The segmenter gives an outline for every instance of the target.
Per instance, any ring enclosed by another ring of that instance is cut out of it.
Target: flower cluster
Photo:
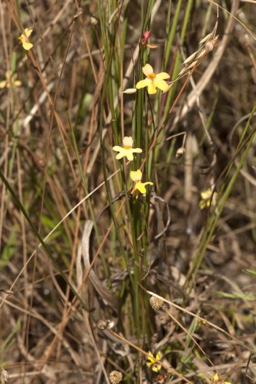
[[[125,90],[124,93],[130,94],[135,93],[137,89],[145,88],[146,87],[149,94],[156,94],[157,88],[166,93],[169,89],[169,85],[165,80],[170,78],[169,74],[165,72],[162,72],[158,74],[155,73],[152,66],[150,64],[146,64],[142,69],[143,73],[147,77],[136,84],[136,88],[130,88]],[[134,153],[141,153],[143,149],[139,148],[133,148],[133,141],[132,137],[125,136],[123,139],[123,147],[118,146],[114,146],[112,149],[118,153],[115,158],[119,160],[126,157],[128,161],[133,161],[134,157]],[[136,171],[131,171],[130,176],[134,184],[131,194],[135,193],[136,198],[138,198],[139,194],[145,194],[146,190],[145,186],[154,184],[151,182],[141,182],[142,178],[142,173],[140,169]],[[148,40],[150,37],[150,31],[145,31],[143,35],[143,39],[141,41],[142,45],[148,46]]]
[[[133,161],[134,157],[133,153],[141,153],[143,149],[139,148],[133,148],[133,141],[132,137],[128,137],[126,135],[123,139],[123,147],[118,146],[114,146],[112,149],[117,152],[120,152],[116,155],[116,159],[120,160],[121,159],[125,157],[126,157],[128,161]],[[136,171],[132,171],[130,172],[130,176],[134,184],[133,188],[131,192],[133,194],[134,192],[137,199],[140,193],[145,195],[146,191],[146,190],[145,186],[149,184],[149,185],[153,185],[153,183],[152,182],[148,182],[142,183],[141,181],[142,177],[142,173],[140,169]]]

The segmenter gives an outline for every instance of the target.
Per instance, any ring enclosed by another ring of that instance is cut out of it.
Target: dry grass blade
[[[239,0],[234,0],[232,3],[232,8],[230,14],[228,23],[225,31],[224,36],[219,43],[213,59],[206,70],[201,78],[198,82],[196,86],[196,94],[193,89],[190,93],[187,98],[187,102],[185,104],[178,113],[174,120],[173,125],[174,126],[181,120],[183,119],[196,102],[197,97],[201,95],[204,90],[211,79],[213,75],[217,68],[220,61],[221,60],[227,46],[229,37],[231,34],[235,24],[235,20],[234,16],[236,15],[239,5]]]
[[[93,269],[93,264],[90,260],[90,239],[92,234],[93,228],[93,222],[88,220],[87,220],[84,226],[83,234],[82,238],[81,247],[82,256],[84,264],[86,276],[87,274],[93,286],[103,302],[114,310],[118,314],[119,304],[117,299],[99,279]],[[92,261],[95,262],[95,257]]]

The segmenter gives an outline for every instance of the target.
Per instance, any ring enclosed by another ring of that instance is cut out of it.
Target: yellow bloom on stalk
[[[114,146],[112,149],[115,151],[119,152],[116,157],[118,160],[124,157],[126,157],[128,161],[132,161],[134,158],[133,153],[141,153],[142,151],[142,149],[138,148],[132,148],[133,144],[133,140],[132,137],[126,137],[126,135],[123,139],[123,147],[118,146]]]
[[[21,81],[17,80],[16,81],[17,75],[18,74],[13,74],[12,76],[12,72],[9,70],[5,72],[6,79],[0,82],[0,88],[20,87],[21,85]]]
[[[216,205],[216,201],[218,196],[217,192],[213,192],[210,188],[200,193],[202,200],[200,200],[199,204],[199,208],[202,209],[207,208],[205,207],[210,207],[210,205],[214,206]]]
[[[148,367],[152,367],[151,368],[154,372],[158,372],[161,368],[161,364],[157,363],[162,357],[162,355],[160,351],[157,353],[156,358],[149,350],[148,355],[147,361],[146,363]]]
[[[136,197],[137,199],[139,195],[139,193],[144,194],[146,193],[146,189],[145,186],[149,184],[149,185],[153,185],[153,183],[151,182],[147,182],[143,183],[141,182],[142,176],[142,172],[139,170],[135,171],[131,171],[130,173],[130,176],[134,183],[134,186],[131,192],[133,194],[135,191]]]
[[[18,39],[22,42],[22,45],[25,50],[30,50],[33,46],[33,44],[29,42],[29,37],[33,31],[34,30],[30,29],[26,28],[24,31],[25,33],[21,35],[20,35]]]
[[[219,376],[217,372],[212,378],[211,381],[212,379],[211,383],[222,384],[232,384],[229,382],[225,382],[227,381],[223,382],[223,381],[219,379]]]
[[[140,81],[136,84],[136,88],[139,89],[146,87],[148,88],[148,93],[151,94],[155,94],[156,92],[156,88],[158,88],[163,91],[167,91],[169,87],[165,80],[170,78],[169,74],[165,73],[167,72],[162,72],[158,74],[155,74],[151,65],[147,64],[141,69],[146,77],[146,79]]]

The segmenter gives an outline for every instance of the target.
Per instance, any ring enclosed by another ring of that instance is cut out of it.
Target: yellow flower
[[[158,88],[163,91],[167,91],[169,87],[165,80],[165,79],[169,79],[170,77],[166,72],[162,72],[158,74],[155,74],[151,65],[147,64],[141,69],[146,77],[146,79],[140,81],[136,84],[136,88],[139,89],[146,87],[148,88],[148,93],[151,94],[155,94],[156,92],[156,88]]]
[[[162,357],[162,355],[160,351],[157,353],[156,358],[149,350],[148,355],[147,361],[146,363],[148,367],[152,367],[151,368],[154,372],[158,372],[161,368],[161,364],[157,363]]]
[[[207,207],[210,207],[210,205],[216,205],[216,202],[218,195],[217,193],[212,191],[212,189],[208,188],[210,189],[205,190],[200,193],[202,200],[200,200],[199,205],[200,209],[203,209]]]
[[[123,147],[117,146],[115,146],[114,145],[113,150],[119,152],[119,154],[117,154],[116,159],[120,159],[124,157],[128,158],[127,159],[127,160],[132,161],[134,158],[133,153],[141,153],[142,151],[142,149],[138,148],[132,148],[133,144],[133,140],[132,137],[126,137],[126,135],[123,139]]]
[[[21,81],[17,80],[16,81],[17,75],[18,74],[13,74],[12,76],[12,72],[9,70],[5,72],[6,80],[1,81],[0,84],[0,88],[20,87],[21,85]]]
[[[20,38],[18,38],[22,43],[22,45],[25,50],[30,50],[33,46],[33,44],[29,42],[29,37],[33,31],[34,30],[30,29],[26,28],[24,31],[25,33],[18,37]]]
[[[154,184],[152,182],[148,182],[142,183],[141,180],[142,176],[142,172],[139,170],[135,171],[131,171],[130,174],[131,179],[135,182],[134,186],[131,192],[133,194],[135,191],[136,197],[137,199],[139,195],[139,193],[144,194],[146,193],[146,189],[145,186],[149,184],[152,185]]]
[[[212,377],[211,381],[212,379],[211,383],[222,384],[232,384],[229,382],[224,381],[226,382],[224,382],[220,379],[218,373],[217,373]]]

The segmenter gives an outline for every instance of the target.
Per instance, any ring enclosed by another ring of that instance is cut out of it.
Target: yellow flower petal
[[[150,64],[146,64],[142,69],[142,73],[143,72],[145,76],[148,76],[153,73],[153,68]]]
[[[123,158],[124,156],[125,158],[125,154],[124,153],[120,151],[120,153],[116,155],[116,159],[119,160]]]
[[[121,151],[124,149],[122,147],[118,146],[114,146],[112,149],[115,151]]]
[[[152,369],[154,372],[158,372],[161,368],[161,364],[157,363],[155,363],[152,365]]]
[[[203,200],[202,199],[199,203],[199,207],[202,211],[206,206],[206,202]]]
[[[146,193],[146,189],[143,183],[139,182],[137,183],[136,183],[135,187],[135,191],[137,188],[141,194],[145,194]]]
[[[144,79],[140,81],[136,84],[136,88],[139,89],[146,87],[147,87],[151,84],[151,80],[147,78],[145,79]]]
[[[155,360],[154,356],[150,350],[148,353],[147,361],[146,363],[148,367],[150,367],[154,364],[156,360]]]
[[[212,191],[210,188],[206,190],[201,192],[200,194],[202,198],[202,199],[206,200],[211,198],[212,192]]]
[[[142,172],[139,170],[135,171],[131,171],[130,173],[130,176],[133,181],[140,181],[142,177]]]
[[[142,193],[146,193],[146,190],[145,186],[148,185],[153,185],[153,183],[151,182],[146,182],[144,183],[140,183],[143,185],[143,189],[145,192]]]
[[[142,149],[140,148],[135,148],[131,150],[133,151],[131,152],[136,153],[142,153]]]
[[[125,157],[130,161],[134,160],[133,159],[133,155],[131,151],[123,148],[121,148],[120,153],[116,155],[116,159],[119,160],[124,157]],[[114,151],[114,148],[113,149]]]
[[[33,31],[33,29],[31,29],[25,28],[24,32],[25,32],[26,37],[29,37]]]
[[[123,139],[123,145],[124,147],[128,147],[132,148],[133,144],[133,140],[131,136],[127,137],[126,135]]]
[[[128,161],[133,161],[134,157],[132,152],[128,150],[126,150],[126,155],[125,155]]]
[[[142,195],[146,194],[146,190],[145,186],[149,184],[152,185],[154,184],[151,182],[141,183],[140,181],[136,181],[133,190],[131,191],[132,195],[135,191],[139,191]],[[138,198],[138,195],[135,197]]]
[[[229,382],[224,381],[226,382],[224,382],[220,380],[218,373],[217,373],[210,379],[214,382],[218,382],[218,384],[232,384]]]
[[[150,94],[154,94],[158,91],[156,91],[156,87],[155,82],[151,81],[151,82],[148,86],[148,93]]]
[[[0,88],[2,88],[6,87],[7,83],[7,82],[8,81],[4,80],[0,82]]]
[[[166,91],[168,89],[168,85],[165,81],[160,79],[159,81],[158,77],[156,80],[155,78],[154,85],[154,86],[158,88],[163,91]]]
[[[26,50],[30,50],[33,46],[33,44],[29,42],[23,42],[22,44],[24,49]]]
[[[169,74],[165,72],[162,72],[156,75],[156,78],[162,80],[171,78],[170,77],[170,75]]]

